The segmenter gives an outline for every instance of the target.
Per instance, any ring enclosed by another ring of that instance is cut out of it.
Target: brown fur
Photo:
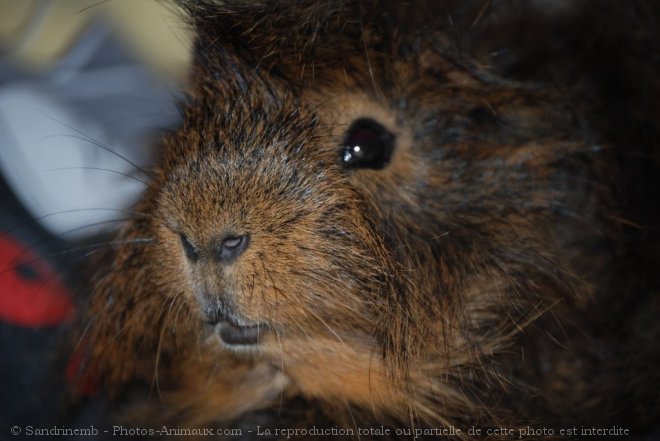
[[[320,417],[329,424],[401,427],[539,426],[552,427],[624,425],[642,438],[658,415],[658,302],[655,272],[657,212],[631,181],[653,182],[657,123],[641,95],[629,98],[627,109],[642,114],[616,123],[651,127],[650,136],[624,139],[613,133],[613,113],[602,110],[619,95],[608,95],[591,76],[599,51],[583,63],[565,45],[544,56],[553,62],[549,73],[525,46],[508,62],[484,67],[490,35],[507,35],[476,10],[456,8],[457,17],[482,17],[483,23],[471,22],[471,38],[452,40],[452,30],[437,7],[413,9],[369,1],[184,3],[198,32],[189,98],[183,105],[184,125],[166,138],[149,186],[118,240],[123,243],[100,262],[86,318],[90,369],[99,375],[109,396],[119,399],[132,383],[150,384],[152,400],[124,401],[123,420],[152,424],[247,424],[258,415],[274,424],[311,425]],[[377,120],[397,136],[392,162],[383,170],[345,170],[339,158],[344,132],[354,119],[367,116]],[[249,322],[266,322],[271,328],[254,352],[225,350],[201,311],[222,296]],[[225,231],[249,232],[251,241],[246,253],[227,266],[209,258],[214,241]],[[187,262],[178,234],[184,234],[200,251],[198,263]],[[630,159],[633,151],[652,156],[645,167]]]

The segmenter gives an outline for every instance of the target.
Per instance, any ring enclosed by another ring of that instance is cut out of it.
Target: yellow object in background
[[[102,20],[116,30],[116,34],[139,60],[167,79],[179,80],[185,76],[191,40],[189,30],[170,1],[151,0],[0,0],[0,53],[11,58],[19,67],[39,71],[47,69],[63,57],[92,21]]]

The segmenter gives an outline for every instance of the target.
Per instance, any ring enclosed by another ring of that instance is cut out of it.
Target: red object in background
[[[95,395],[99,389],[98,379],[94,368],[85,362],[84,353],[87,349],[87,340],[83,337],[74,351],[68,362],[65,373],[66,378],[69,385],[74,394],[83,397],[87,397]]]
[[[30,250],[23,244],[5,233],[0,232],[0,319],[18,326],[33,327],[54,326],[71,320],[75,312],[71,295],[62,282],[53,268],[44,260]]]

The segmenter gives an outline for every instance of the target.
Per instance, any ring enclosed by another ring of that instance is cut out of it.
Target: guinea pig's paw
[[[279,369],[268,363],[258,362],[238,363],[233,365],[230,360],[224,367],[218,368],[213,378],[186,375],[186,383],[166,397],[167,404],[175,408],[168,414],[158,414],[161,421],[178,422],[183,414],[188,424],[200,424],[211,421],[222,422],[228,422],[240,417],[245,413],[267,407],[287,393],[290,382],[289,378]],[[198,373],[204,367],[196,364],[192,369]]]
[[[272,400],[277,398],[284,394],[286,389],[290,384],[289,378],[280,370],[267,363],[261,363],[255,365],[245,373],[235,387],[231,392],[231,401],[233,402],[237,415],[247,411],[260,408],[266,405]]]
[[[290,379],[281,370],[267,363],[259,363],[252,367],[244,376],[244,382],[248,387],[261,390],[261,395],[265,397],[272,397],[285,389],[289,385]]]

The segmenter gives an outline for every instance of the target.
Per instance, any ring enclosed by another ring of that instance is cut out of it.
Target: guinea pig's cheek
[[[156,263],[157,265],[168,269],[165,282],[172,286],[180,287],[174,290],[164,290],[172,295],[175,295],[182,291],[186,297],[192,294],[191,287],[194,279],[191,266],[184,256],[179,235],[175,233],[167,227],[162,226],[157,230],[156,237],[156,241],[161,252],[154,256],[158,259]]]

